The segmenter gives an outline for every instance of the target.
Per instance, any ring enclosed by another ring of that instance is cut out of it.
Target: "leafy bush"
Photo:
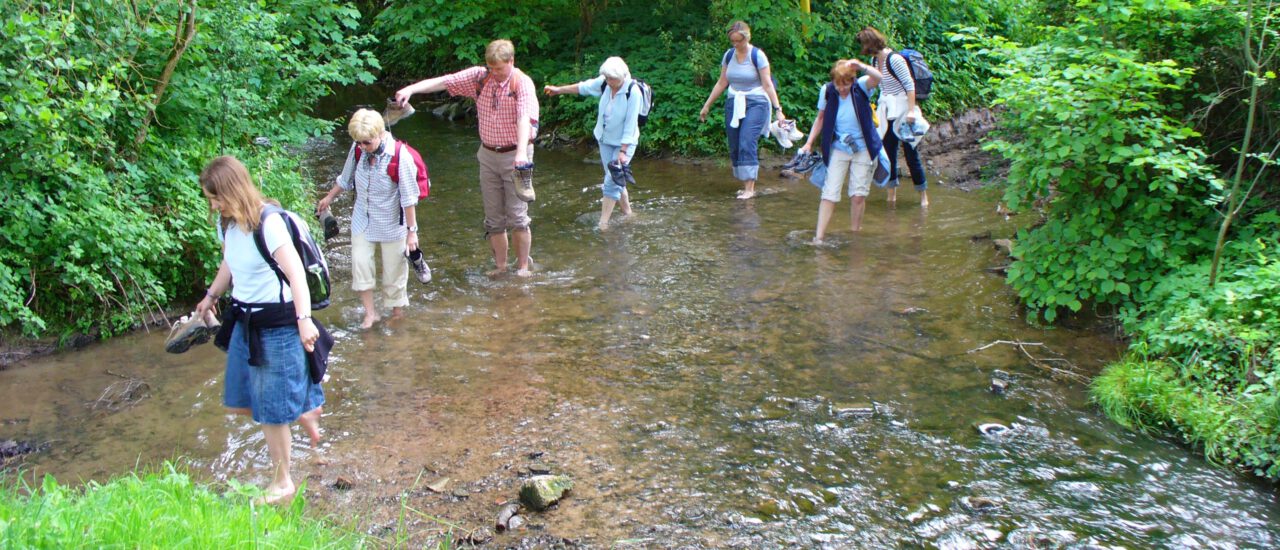
[[[1082,16],[1073,27],[1059,29],[1048,42],[1026,48],[1001,39],[985,39],[992,47],[981,51],[1003,61],[996,84],[997,104],[1004,107],[995,139],[985,145],[1011,161],[1005,200],[1015,210],[1044,204],[1044,224],[1019,232],[1008,280],[1028,306],[1053,322],[1062,306],[1078,312],[1087,301],[1124,307],[1141,301],[1159,277],[1212,247],[1213,235],[1205,229],[1212,212],[1204,205],[1215,179],[1202,151],[1194,145],[1195,131],[1171,117],[1171,107],[1162,103],[1161,95],[1181,89],[1191,71],[1170,61],[1143,62],[1140,52],[1124,50],[1095,33],[1098,20]]]
[[[239,155],[255,172],[267,194],[300,208],[307,190],[292,154],[280,147],[326,131],[331,124],[305,114],[332,82],[372,82],[373,59],[357,51],[371,42],[355,33],[359,12],[331,0],[231,1],[196,9],[195,38],[184,52],[178,46],[187,5],[154,1],[127,3],[91,0],[64,6],[26,1],[0,3],[0,20],[6,39],[0,42],[4,78],[0,80],[0,183],[0,208],[7,213],[0,221],[0,327],[17,329],[30,336],[91,331],[112,334],[134,325],[141,314],[187,296],[212,274],[217,255],[206,205],[194,180],[206,161],[221,153]],[[160,102],[153,103],[156,88],[174,51],[182,52]],[[252,139],[266,136],[277,146],[254,147]]]
[[[696,117],[718,75],[721,56],[730,46],[723,32],[732,20],[745,19],[753,28],[753,43],[768,53],[788,116],[811,124],[818,91],[835,59],[860,56],[855,34],[863,25],[874,25],[887,33],[895,47],[913,46],[926,52],[938,78],[938,92],[924,106],[927,115],[938,119],[986,103],[990,63],[946,38],[945,31],[961,25],[992,33],[1020,33],[1023,0],[1001,0],[980,4],[933,0],[853,1],[813,2],[813,13],[802,13],[797,3],[754,0],[577,1],[551,0],[512,3],[489,0],[459,5],[430,0],[391,4],[374,15],[373,33],[383,39],[380,57],[393,72],[414,80],[482,62],[483,46],[494,38],[514,38],[517,62],[539,85],[571,83],[593,77],[602,61],[613,54],[626,58],[634,76],[650,81],[655,91],[655,109],[643,134],[644,150],[703,155],[725,149],[718,111],[701,124]],[[541,130],[584,140],[590,138],[596,107],[590,102],[568,98],[542,101]]]

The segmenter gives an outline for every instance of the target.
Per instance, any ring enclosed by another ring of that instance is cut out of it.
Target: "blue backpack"
[[[915,85],[916,102],[922,102],[927,100],[930,94],[934,78],[924,59],[923,55],[918,51],[913,49],[904,49],[899,52],[893,52],[903,57],[907,64],[910,75]],[[892,64],[888,62],[889,73],[902,84],[903,80],[892,70]]]

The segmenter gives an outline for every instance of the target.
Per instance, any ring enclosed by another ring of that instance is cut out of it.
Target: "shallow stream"
[[[905,188],[895,208],[873,189],[861,234],[849,233],[847,202],[837,208],[829,247],[809,247],[819,195],[811,185],[766,176],[761,197],[740,202],[727,165],[637,159],[632,200],[637,214],[604,234],[596,230],[601,173],[594,148],[539,150],[534,207],[534,278],[490,280],[491,256],[482,234],[473,125],[434,118],[424,109],[391,130],[419,147],[431,168],[433,196],[419,208],[422,242],[436,279],[426,286],[411,280],[408,315],[359,332],[360,308],[349,284],[348,234],[328,243],[335,280],[334,305],[316,314],[338,335],[323,423],[327,439],[316,452],[295,434],[296,477],[307,480],[309,505],[318,515],[335,514],[378,536],[390,533],[401,510],[413,509],[408,529],[421,540],[491,525],[499,502],[512,498],[532,465],[571,475],[577,484],[570,498],[515,533],[498,534],[493,544],[539,546],[566,539],[594,547],[1058,547],[1093,544],[1139,547],[1264,548],[1280,545],[1280,513],[1273,488],[1213,467],[1180,444],[1127,432],[1089,405],[1085,385],[1047,368],[1092,375],[1124,349],[1106,330],[1088,326],[1046,329],[1030,325],[1010,290],[986,269],[1006,262],[981,235],[1010,236],[1015,225],[995,214],[996,191],[933,186],[928,210]],[[207,344],[180,356],[163,353],[163,330],[123,337],[0,371],[0,438],[47,442],[47,449],[26,458],[27,470],[65,480],[100,479],[181,456],[201,478],[264,482],[270,471],[260,431],[248,421],[220,414],[222,353]],[[337,174],[349,142],[339,130],[337,142],[318,142],[304,152],[319,190]],[[142,400],[116,411],[93,408],[111,385],[127,378],[146,381]],[[350,91],[318,109],[327,116],[346,117],[340,105],[382,102],[382,90]],[[983,436],[974,426],[990,421],[1012,428],[997,437]],[[343,196],[335,207],[346,229],[351,197]],[[989,390],[993,377],[1009,380],[1003,396]],[[1034,343],[1021,349],[995,341]]]

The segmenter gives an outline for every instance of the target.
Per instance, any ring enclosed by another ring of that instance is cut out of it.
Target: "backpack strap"
[[[905,90],[905,86],[904,82],[896,73],[893,68],[892,60],[892,56],[896,54],[903,59],[914,81],[914,76],[912,72],[910,60],[904,55],[899,52],[891,50],[890,54],[886,58],[886,67],[891,75],[894,77]]]
[[[725,53],[723,57],[722,65],[728,66],[729,62],[734,51],[734,48],[730,47]]]
[[[254,243],[260,254],[276,275],[280,284],[279,302],[283,304],[283,289],[288,283],[287,278],[278,263],[267,249],[264,232],[266,222],[272,214],[277,214],[281,216],[290,235],[292,243],[296,251],[300,246],[300,235],[296,226],[285,210],[275,205],[267,204],[260,215],[260,222],[257,230],[253,232]]]
[[[475,95],[476,99],[480,99],[482,91],[488,80],[490,75],[489,69],[485,66],[483,74],[477,83]]]
[[[759,49],[753,45],[750,54],[750,58],[754,67],[755,67],[758,72],[760,69],[759,61],[758,57]]]

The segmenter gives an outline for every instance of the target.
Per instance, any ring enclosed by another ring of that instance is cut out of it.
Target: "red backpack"
[[[396,145],[402,149],[394,155],[387,168],[387,172],[393,183],[399,185],[399,176],[398,172],[400,156],[406,152],[410,154],[417,169],[417,183],[419,191],[418,201],[428,197],[430,192],[430,182],[428,170],[419,152],[404,141],[396,140]],[[356,164],[360,161],[363,150],[356,145],[354,156]]]

